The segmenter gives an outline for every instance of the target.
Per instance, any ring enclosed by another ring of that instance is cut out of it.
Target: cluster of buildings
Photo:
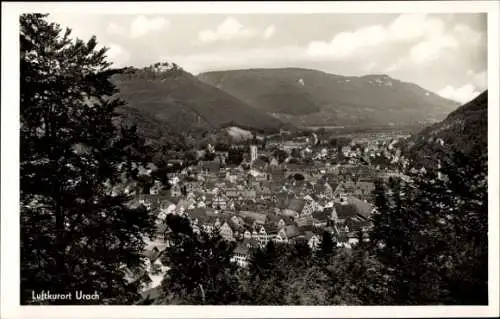
[[[288,154],[287,158],[280,160],[275,157],[276,146],[270,145],[266,148],[255,145],[249,146],[244,162],[237,166],[225,165],[228,153],[209,150],[216,154],[211,161],[199,160],[197,165],[186,167],[179,171],[167,174],[170,185],[166,188],[157,181],[150,189],[148,194],[135,194],[135,205],[144,205],[156,218],[156,232],[154,238],[149,239],[145,254],[147,260],[150,288],[157,288],[168,268],[161,263],[161,253],[169,243],[169,230],[166,220],[168,215],[173,214],[187,218],[195,232],[203,230],[209,232],[216,231],[226,240],[236,244],[232,261],[243,267],[248,265],[252,249],[265,246],[269,242],[292,244],[303,241],[314,251],[319,246],[324,232],[330,234],[339,247],[350,248],[361,240],[369,241],[368,233],[371,227],[370,217],[374,211],[373,200],[374,180],[388,173],[370,165],[353,164],[348,162],[332,164],[331,159],[337,157],[336,151],[318,145],[313,138],[290,142],[280,149]],[[374,143],[366,146],[363,152],[373,152]],[[391,144],[387,143],[379,147],[389,148]],[[143,174],[150,174],[152,170],[146,170]]]
[[[248,262],[250,248],[264,246],[268,242],[285,243],[306,242],[313,250],[318,247],[321,236],[324,231],[330,233],[339,246],[349,247],[359,240],[359,230],[366,233],[370,226],[369,218],[374,208],[370,203],[376,175],[373,169],[361,169],[354,165],[339,166],[317,161],[310,165],[285,161],[280,163],[270,154],[253,146],[249,147],[250,169],[240,167],[223,167],[223,161],[218,157],[212,161],[200,161],[197,166],[188,167],[180,172],[170,174],[169,178],[173,185],[167,190],[150,189],[150,194],[137,196],[137,201],[145,206],[156,215],[158,227],[156,241],[164,242],[169,230],[165,222],[167,215],[174,214],[188,218],[195,231],[203,230],[210,231],[217,229],[223,238],[237,243],[234,260],[243,266]],[[259,150],[270,159],[264,160],[258,156]]]
[[[372,136],[369,136],[353,139],[349,145],[342,147],[342,154],[347,160],[348,164],[355,164],[366,163],[375,167],[379,170],[383,169],[400,167],[400,168],[405,169],[409,164],[408,160],[402,156],[402,150],[398,144],[400,140],[405,138],[408,136],[394,136],[392,133],[387,135],[378,135],[376,139]]]

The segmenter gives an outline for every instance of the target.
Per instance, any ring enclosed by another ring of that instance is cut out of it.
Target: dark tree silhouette
[[[487,261],[487,155],[479,148],[467,157],[459,151],[443,154],[442,158],[448,158],[443,164],[440,170],[429,168],[428,172],[411,174],[411,182],[393,179],[385,186],[379,183],[374,191],[379,212],[374,215],[374,228],[370,236],[378,259],[385,265],[385,273],[391,285],[389,297],[397,304],[488,304]]]
[[[233,289],[238,285],[236,273],[237,266],[230,261],[235,246],[226,241],[219,235],[217,229],[209,233],[201,230],[199,234],[191,230],[189,223],[186,218],[171,217],[167,221],[172,230],[169,239],[172,243],[166,250],[165,263],[171,267],[162,283],[163,295],[161,303],[220,305],[229,304],[239,301],[239,293]]]
[[[130,159],[141,160],[130,150],[136,149],[127,129],[119,130],[113,125],[114,109],[123,103],[112,97],[116,91],[109,78],[118,70],[111,70],[106,58],[106,49],[98,50],[95,36],[87,42],[70,39],[70,29],[63,32],[57,24],[47,22],[43,14],[23,14],[20,18],[21,112],[21,146],[20,165],[21,189],[21,303],[31,303],[31,291],[69,292],[79,290],[90,293],[97,291],[100,296],[98,303],[129,303],[136,299],[140,282],[128,283],[124,276],[126,267],[141,267],[140,255],[144,245],[143,236],[152,233],[152,220],[145,210],[133,209],[126,205],[129,198],[124,195],[113,196],[111,189],[122,182],[123,171],[131,168]]]

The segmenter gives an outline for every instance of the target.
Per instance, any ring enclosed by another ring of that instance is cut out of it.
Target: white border
[[[498,22],[499,6],[497,1],[455,1],[387,2],[222,2],[130,3],[91,3],[87,2],[73,3],[35,3],[2,3],[2,60],[1,157],[1,282],[1,318],[121,318],[125,317],[150,318],[168,317],[177,318],[205,317],[209,318],[232,317],[250,318],[265,317],[367,317],[478,317],[499,315],[499,245],[499,152],[498,142],[499,132],[499,71]],[[263,13],[403,13],[410,12],[443,13],[449,12],[460,13],[488,12],[488,76],[489,96],[488,120],[489,182],[489,306],[475,307],[460,306],[378,307],[364,307],[342,306],[333,307],[315,306],[261,307],[239,306],[100,306],[19,306],[19,115],[19,64],[18,55],[19,40],[18,13],[27,12],[64,12],[129,14],[146,13],[222,13]]]

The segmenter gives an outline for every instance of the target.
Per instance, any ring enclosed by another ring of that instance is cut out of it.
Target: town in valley
[[[170,214],[188,218],[194,231],[218,232],[226,241],[236,244],[232,260],[240,267],[246,267],[249,262],[252,248],[264,248],[269,241],[280,244],[306,243],[313,251],[318,248],[323,232],[329,233],[337,247],[349,249],[360,241],[369,241],[370,217],[375,209],[373,202],[374,180],[395,177],[406,178],[402,171],[410,164],[402,155],[403,142],[410,136],[406,131],[398,130],[372,133],[334,134],[321,130],[291,132],[283,130],[279,133],[261,136],[247,132],[251,137],[233,145],[215,144],[196,151],[196,160],[178,159],[166,162],[167,185],[151,177],[158,168],[154,163],[140,168],[141,174],[152,182],[146,190],[137,187],[137,183],[124,183],[112,190],[117,196],[120,192],[134,196],[130,204],[136,207],[141,205],[156,218],[156,230],[154,236],[146,239],[147,244],[144,253],[147,266],[142,273],[130,273],[129,281],[147,275],[149,279],[143,287],[144,292],[158,287],[169,267],[162,264],[162,253],[169,244],[170,231],[166,221]],[[229,131],[237,129],[232,126]]]

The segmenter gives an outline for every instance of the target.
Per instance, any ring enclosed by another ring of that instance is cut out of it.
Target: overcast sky
[[[118,66],[143,66],[162,61],[175,62],[188,71],[195,74],[206,71],[262,67],[304,67],[342,75],[387,74],[397,79],[414,83],[448,98],[463,102],[468,101],[487,87],[487,57],[486,14],[307,14],[254,14],[250,15],[188,14],[164,15],[105,15],[56,13],[50,15],[48,19],[72,28],[74,35],[86,39],[95,33],[99,43],[110,48],[107,56]]]

